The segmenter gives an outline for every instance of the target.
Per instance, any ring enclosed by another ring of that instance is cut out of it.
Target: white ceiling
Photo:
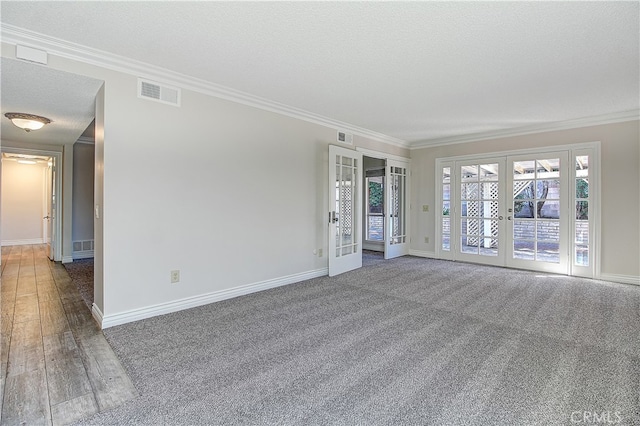
[[[640,2],[175,2],[37,2],[1,2],[1,22],[70,42],[127,57],[315,114],[416,144],[455,136],[533,127],[546,124],[640,109]]]
[[[103,82],[94,79],[60,71],[25,62],[2,58],[1,65],[1,105],[0,130],[3,140],[8,141],[54,145],[73,143],[78,139],[92,122],[95,115],[95,96]],[[49,118],[53,122],[46,125],[40,130],[27,132],[15,126],[3,115],[8,112],[19,112],[40,115]]]

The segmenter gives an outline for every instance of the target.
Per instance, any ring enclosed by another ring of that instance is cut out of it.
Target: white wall
[[[638,216],[640,209],[640,141],[638,120],[626,122],[489,140],[460,144],[412,150],[411,154],[412,160],[413,179],[412,204],[416,206],[427,204],[435,207],[435,158],[484,153],[599,141],[601,142],[601,272],[605,277],[638,280],[640,276],[640,221]],[[432,208],[427,214],[419,209],[412,209],[412,249],[424,252],[435,252],[435,216],[436,208]],[[423,243],[425,236],[430,237],[430,244]]]
[[[96,107],[96,204],[100,204],[101,216],[95,222],[96,244],[96,304],[107,322],[128,313],[153,314],[161,307],[185,306],[182,302],[213,293],[226,294],[239,287],[317,273],[326,273],[327,258],[312,254],[318,248],[327,253],[328,171],[328,145],[336,141],[336,129],[323,126],[186,90],[182,91],[182,104],[180,108],[136,98],[137,77],[49,55],[49,67],[104,80],[104,108]],[[354,146],[408,157],[408,150],[356,136]],[[170,270],[180,269],[181,283],[170,284]],[[12,46],[3,45],[3,56],[14,57]]]
[[[43,243],[43,218],[47,213],[45,208],[45,172],[47,168],[47,163],[40,163],[33,165],[19,163],[13,160],[2,159],[2,183],[1,194],[2,198],[1,209],[1,227],[2,245],[27,244]]]

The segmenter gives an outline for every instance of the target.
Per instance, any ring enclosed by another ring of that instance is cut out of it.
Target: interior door
[[[336,146],[329,145],[329,205],[331,209],[329,213],[329,276],[333,276],[362,267],[362,226],[361,222],[362,214],[362,204],[363,191],[360,184],[363,180],[362,173],[362,153]]]
[[[387,160],[385,181],[387,182],[385,194],[386,198],[385,202],[387,219],[385,229],[385,259],[390,259],[408,254],[409,248],[407,219],[408,213],[408,164],[392,160]]]
[[[507,215],[509,225],[508,236],[509,255],[507,259],[507,265],[512,267],[545,271],[564,274],[568,273],[568,202],[568,180],[569,170],[567,166],[568,157],[565,151],[508,157],[509,176],[508,183],[509,187],[508,192],[510,199]]]
[[[503,208],[504,202],[504,158],[491,158],[487,159],[456,162],[457,181],[460,182],[455,211],[456,229],[458,230],[455,259],[497,265],[504,265],[505,253],[505,224]]]
[[[45,216],[47,223],[47,251],[50,260],[55,260],[55,248],[56,246],[55,241],[57,237],[55,229],[57,213],[56,208],[56,187],[55,158],[50,158],[51,165],[47,169],[47,178],[48,210],[47,215]]]

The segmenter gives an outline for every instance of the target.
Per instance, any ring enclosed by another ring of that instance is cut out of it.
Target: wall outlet
[[[429,205],[423,205],[422,208],[423,212],[429,212]]]
[[[178,270],[172,270],[170,273],[171,283],[178,283],[180,280],[180,271]]]
[[[429,237],[424,237],[424,242],[428,244],[429,242]]]

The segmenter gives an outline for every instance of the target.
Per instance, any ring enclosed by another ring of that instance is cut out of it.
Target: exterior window
[[[589,155],[579,155],[575,157],[575,165],[576,169],[575,178],[575,217],[574,240],[574,264],[580,266],[589,266],[589,236],[590,232],[589,215]]]

